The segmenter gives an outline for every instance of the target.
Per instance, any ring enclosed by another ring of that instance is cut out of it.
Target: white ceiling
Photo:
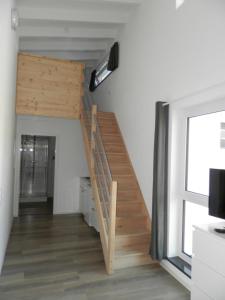
[[[37,0],[17,0],[17,6],[19,14],[19,26],[18,30],[19,38],[19,46],[21,51],[62,58],[83,61],[90,67],[94,66],[105,54],[116,39],[120,30],[128,21],[135,9],[141,4],[142,0]]]

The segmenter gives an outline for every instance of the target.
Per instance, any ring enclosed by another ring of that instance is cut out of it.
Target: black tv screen
[[[220,218],[225,219],[225,170],[219,169],[210,169],[209,184],[209,215]]]

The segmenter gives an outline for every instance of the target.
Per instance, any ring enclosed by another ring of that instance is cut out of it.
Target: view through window
[[[225,169],[225,147],[224,143],[225,139],[225,111],[193,117],[188,119],[188,136],[187,155],[186,188],[187,192],[208,196],[209,195],[209,168]],[[195,197],[195,204],[191,199],[184,199],[183,220],[183,239],[182,251],[186,254],[190,256],[192,255],[192,225],[202,224],[210,222],[218,222],[218,219],[210,217],[208,214],[208,197],[206,199],[207,201],[203,207],[202,202],[198,201],[198,197]]]

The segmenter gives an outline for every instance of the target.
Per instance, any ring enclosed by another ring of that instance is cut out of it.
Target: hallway
[[[19,214],[20,216],[37,215],[52,215],[53,213],[53,198],[48,198],[47,201],[43,202],[30,202],[20,203],[19,206]]]
[[[181,285],[166,272],[156,265],[132,268],[119,271],[109,277],[105,271],[100,241],[98,236],[95,231],[87,226],[80,215],[68,215],[51,217],[43,216],[23,217],[15,219],[8,248],[2,276],[0,279],[0,300],[9,300],[57,300],[61,299],[66,300],[97,300],[105,299],[109,300],[122,299],[136,300],[137,299],[157,299],[186,300],[190,299],[189,294]]]

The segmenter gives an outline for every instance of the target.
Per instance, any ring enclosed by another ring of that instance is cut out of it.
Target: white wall
[[[176,0],[145,0],[141,6],[124,29],[118,39],[120,43],[120,66],[94,93],[95,99],[101,109],[115,112],[119,122],[128,150],[139,180],[148,207],[151,214],[154,133],[155,102],[164,99],[169,102],[225,81],[225,0],[186,0],[182,6],[176,11]]]
[[[14,214],[18,215],[19,184],[20,166],[20,154],[21,134],[47,136],[55,136],[56,138],[55,174],[54,193],[54,205],[53,209],[55,214],[74,213],[79,212],[79,178],[82,177],[88,176],[88,171],[86,162],[81,129],[79,120],[70,120],[55,118],[24,116],[18,116],[17,119],[16,146],[16,159],[15,182],[15,187]]]
[[[13,182],[13,171],[14,161],[13,156],[15,129],[15,89],[17,41],[16,34],[11,29],[11,9],[14,5],[14,0],[0,1],[0,273],[3,262],[8,239],[11,227],[13,211],[12,209],[13,205],[13,188],[12,190]]]

